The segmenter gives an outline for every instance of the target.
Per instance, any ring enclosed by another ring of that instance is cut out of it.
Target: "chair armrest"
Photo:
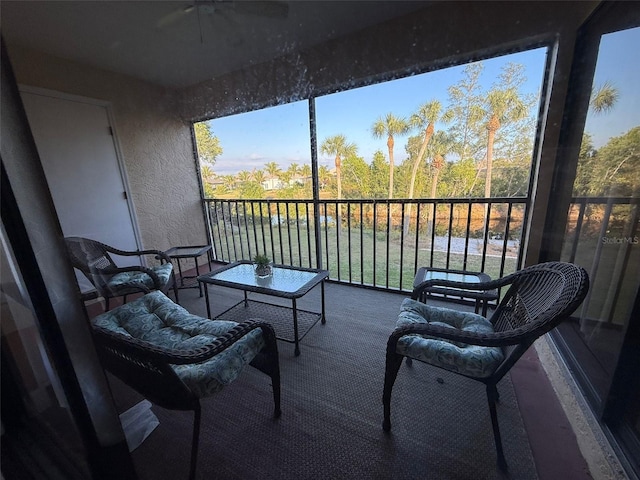
[[[513,283],[517,278],[517,274],[511,274],[499,279],[483,282],[459,282],[442,279],[431,279],[420,283],[414,287],[411,298],[415,300],[419,299],[421,293],[425,290],[432,287],[442,287],[463,290],[468,290],[487,291],[496,289]]]
[[[165,348],[131,337],[125,336],[99,326],[93,325],[94,335],[106,346],[116,349],[127,350],[127,353],[146,358],[152,361],[180,365],[200,363],[213,357],[231,346],[242,337],[254,329],[261,328],[267,339],[267,344],[271,336],[275,341],[275,333],[272,326],[265,322],[253,320],[249,320],[236,326],[226,334],[210,344],[190,350],[178,350]]]
[[[422,335],[469,344],[470,345],[502,347],[519,344],[535,335],[525,329],[519,329],[506,332],[480,333],[448,328],[437,325],[429,324],[415,324],[396,328],[389,337],[388,346],[393,346],[394,350],[397,342],[400,337],[413,334]]]
[[[159,250],[154,249],[142,250],[128,251],[120,250],[110,246],[103,244],[106,249],[111,253],[123,256],[132,256],[153,255],[169,264],[171,261],[170,257],[164,252]]]

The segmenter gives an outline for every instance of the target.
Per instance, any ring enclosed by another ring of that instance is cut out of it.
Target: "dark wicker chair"
[[[550,262],[529,267],[500,279],[483,283],[462,283],[439,280],[432,280],[416,286],[410,299],[404,300],[396,328],[388,339],[383,397],[384,414],[383,429],[387,432],[391,430],[390,408],[392,389],[404,357],[410,365],[412,358],[485,383],[499,467],[503,472],[507,467],[502,446],[496,411],[498,396],[496,385],[537,338],[550,331],[575,311],[584,298],[589,288],[589,279],[585,270],[572,264],[560,262]],[[490,319],[471,313],[429,306],[418,301],[424,289],[435,286],[440,286],[474,290],[508,289]]]
[[[123,251],[94,240],[81,237],[66,237],[65,240],[72,265],[83,273],[96,289],[97,293],[105,299],[105,309],[109,310],[110,298],[122,296],[125,303],[128,295],[136,293],[147,293],[154,290],[159,290],[166,294],[169,290],[173,288],[175,299],[179,304],[178,288],[172,263],[169,256],[158,250]],[[140,265],[120,267],[114,262],[112,255],[129,256],[137,256],[141,261],[144,256],[153,256],[155,260],[160,260],[160,265],[149,268]]]
[[[253,319],[242,323],[211,320],[190,314],[163,294],[155,291],[100,315],[92,320],[94,340],[99,357],[104,368],[153,403],[170,410],[194,411],[194,420],[189,479],[195,478],[200,433],[201,399],[214,394],[236,379],[247,363],[270,376],[273,391],[274,417],[280,417],[280,373],[277,343],[273,328],[267,323]]]

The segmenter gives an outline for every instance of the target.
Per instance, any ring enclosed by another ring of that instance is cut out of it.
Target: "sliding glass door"
[[[636,380],[640,353],[637,347],[639,338],[638,294],[640,287],[640,91],[640,64],[635,53],[640,49],[640,6],[636,4],[605,2],[585,24],[579,35],[572,73],[556,174],[556,204],[555,221],[548,222],[546,258],[558,258],[581,265],[589,272],[591,283],[589,294],[570,322],[563,323],[553,336],[568,361],[593,409],[631,469],[638,471],[640,427],[640,384]]]

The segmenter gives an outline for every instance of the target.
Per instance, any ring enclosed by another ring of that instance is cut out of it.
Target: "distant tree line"
[[[522,88],[526,80],[524,66],[512,63],[506,64],[490,89],[484,90],[480,81],[484,67],[481,61],[466,66],[458,83],[449,87],[447,105],[433,99],[421,103],[407,119],[389,112],[371,123],[372,138],[384,140],[386,148],[378,149],[370,160],[358,155],[358,146],[340,132],[323,139],[319,145],[319,154],[332,157],[335,170],[320,165],[318,174],[321,195],[327,198],[348,199],[371,198],[408,198],[505,197],[526,196],[528,188],[536,126],[538,97],[523,93]],[[266,163],[262,169],[242,170],[234,175],[216,175],[213,169],[216,159],[223,151],[218,138],[214,136],[206,122],[194,124],[204,190],[207,197],[250,198],[312,198],[311,166],[293,163],[283,168],[275,162]],[[594,149],[590,135],[584,135],[574,193],[578,195],[639,195],[640,139],[640,126],[619,137],[613,138],[598,150]],[[592,93],[591,108],[594,113],[609,112],[618,99],[618,92],[611,84],[606,83]],[[396,140],[406,138],[400,161],[396,166],[397,145]]]

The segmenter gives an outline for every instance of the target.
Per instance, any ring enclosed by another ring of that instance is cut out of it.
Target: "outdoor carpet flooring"
[[[282,390],[282,416],[275,421],[269,377],[249,367],[238,380],[221,392],[202,401],[202,426],[197,475],[200,479],[480,479],[511,478],[521,480],[538,478],[512,385],[508,376],[499,383],[500,400],[498,414],[509,471],[506,477],[497,470],[495,449],[484,385],[418,362],[401,368],[392,396],[392,431],[386,435],[382,429],[382,402],[386,341],[395,324],[403,295],[361,289],[348,297],[338,294],[339,286],[326,284],[327,323],[316,325],[301,342],[301,356],[294,357],[292,343],[279,342]],[[152,406],[161,423],[132,455],[140,479],[184,478],[188,476],[193,413],[167,410]],[[223,312],[243,297],[241,292],[219,287],[209,287],[213,315]],[[110,376],[118,408],[123,411],[141,399],[139,395]],[[197,290],[182,290],[181,304],[195,314],[205,315],[204,298],[199,298]],[[321,290],[317,287],[297,303],[299,308],[319,310]],[[250,294],[253,299],[277,301],[273,298]]]

